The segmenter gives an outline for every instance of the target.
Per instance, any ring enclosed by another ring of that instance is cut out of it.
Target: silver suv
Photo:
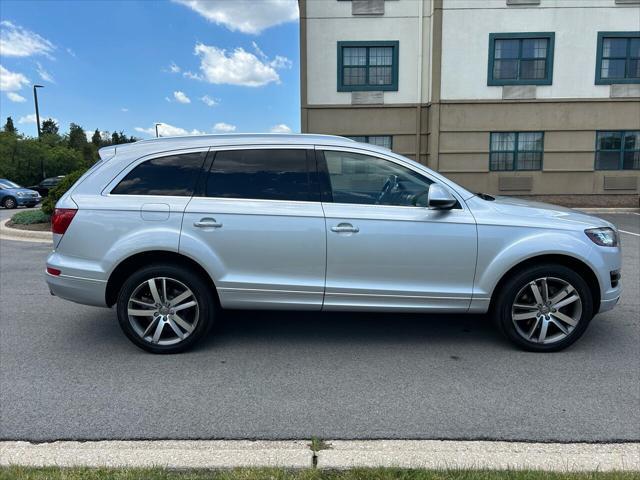
[[[532,351],[554,351],[569,346],[583,334],[594,314],[613,308],[620,296],[621,253],[615,226],[601,219],[554,206],[470,192],[435,172],[386,149],[338,137],[315,135],[227,135],[157,139],[101,149],[101,160],[60,199],[52,219],[54,250],[47,259],[46,279],[52,294],[83,304],[115,308],[123,332],[138,346],[153,353],[173,353],[187,349],[208,333],[219,309],[288,309],[326,311],[448,312],[489,313],[501,331],[518,346]]]

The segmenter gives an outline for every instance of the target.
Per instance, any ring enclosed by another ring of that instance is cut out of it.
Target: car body
[[[37,185],[29,187],[30,189],[38,192],[43,198],[48,196],[50,190],[56,186],[61,182],[65,175],[61,175],[59,176],[46,178]]]
[[[33,207],[41,201],[41,197],[39,193],[30,189],[22,187],[14,182],[6,179],[0,179],[0,206],[10,209],[22,206]]]
[[[594,314],[613,308],[622,293],[619,278],[621,255],[615,227],[607,221],[569,209],[511,198],[474,194],[426,167],[383,148],[333,136],[258,134],[163,138],[101,149],[101,160],[60,199],[53,220],[54,250],[47,260],[47,282],[53,294],[82,304],[117,307],[121,327],[134,343],[152,352],[169,353],[186,349],[209,328],[217,308],[462,313],[491,313],[506,336],[525,349],[541,351],[556,350],[569,345],[581,335]],[[177,308],[192,316],[192,324],[180,317]]]

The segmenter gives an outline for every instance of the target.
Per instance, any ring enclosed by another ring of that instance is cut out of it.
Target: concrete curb
[[[46,243],[52,243],[52,233],[47,232],[24,230],[9,227],[6,225],[11,219],[6,219],[0,222],[0,239],[19,241],[37,242]]]
[[[640,443],[585,444],[531,443],[520,442],[404,440],[346,441],[328,441],[329,448],[315,453],[311,451],[309,441],[183,441],[160,440],[156,441],[100,441],[88,442],[64,441],[36,444],[18,441],[0,441],[0,466],[123,467],[207,468],[214,469],[245,467],[311,468],[315,465],[321,469],[344,469],[356,467],[386,467],[448,469],[530,469],[552,471],[640,471]]]
[[[312,468],[313,454],[306,441],[102,441],[90,442],[60,441],[51,443],[35,444],[27,442],[0,442],[0,466],[18,465],[25,466],[98,467],[141,467],[190,468],[194,469],[201,468],[215,469],[245,467]]]
[[[330,449],[319,451],[317,455],[317,467],[327,469],[343,469],[357,467],[392,467],[442,469],[529,469],[551,471],[608,471],[617,470],[640,471],[640,443],[606,444],[586,444],[582,443],[563,444],[475,441],[392,441],[383,440],[379,441],[330,441]]]
[[[611,214],[631,214],[640,215],[640,208],[580,208],[576,207],[574,209],[582,212],[592,214],[590,213]]]

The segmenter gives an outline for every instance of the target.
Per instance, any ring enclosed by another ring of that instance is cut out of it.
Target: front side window
[[[398,54],[399,42],[395,41],[387,42],[338,42],[338,91],[354,91],[379,90],[398,91]]]
[[[206,156],[206,152],[195,152],[155,158],[141,163],[125,176],[113,190],[110,194],[127,195],[193,196],[194,187]]]
[[[596,75],[596,84],[631,83],[640,83],[640,32],[599,32],[598,37]]]
[[[528,170],[541,170],[542,166],[543,152],[543,140],[544,136],[543,132],[492,132],[490,138],[490,171],[497,171]]]
[[[345,138],[349,138],[358,142],[371,144],[383,147],[388,149],[392,149],[392,136],[388,135],[378,135],[376,136],[348,136]]]
[[[597,132],[596,147],[596,158],[595,167],[599,170],[636,170],[640,169],[640,131],[602,131]]]
[[[220,151],[216,153],[206,183],[206,196],[210,197],[256,199],[263,200],[311,201],[309,173],[307,163],[307,152],[303,149],[251,149],[247,150],[238,150]]]
[[[342,203],[376,205],[414,206],[419,199],[427,193],[431,181],[409,169],[384,159],[356,153],[333,151],[325,151],[324,156],[326,161],[333,199],[334,203]]]
[[[536,34],[526,33],[519,34],[515,33],[500,33],[490,34],[489,51],[488,85],[548,85],[552,84],[553,64],[554,32]]]

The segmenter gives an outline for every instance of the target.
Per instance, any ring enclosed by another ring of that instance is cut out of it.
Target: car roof
[[[218,134],[163,137],[106,147],[101,148],[99,152],[102,158],[130,151],[151,152],[173,150],[185,148],[194,148],[206,146],[259,145],[277,144],[306,145],[312,144],[354,146],[355,141],[344,137],[330,135],[312,134],[289,134],[255,133],[253,134]]]

